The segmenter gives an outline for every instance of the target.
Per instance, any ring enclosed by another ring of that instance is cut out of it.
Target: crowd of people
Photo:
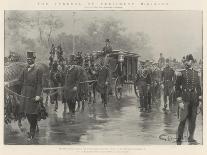
[[[200,73],[202,73],[202,63],[195,60],[191,54],[184,57],[180,62],[175,59],[165,59],[161,53],[158,62],[154,62],[149,60],[139,62],[137,74],[135,81],[135,83],[138,88],[138,92],[140,108],[140,112],[150,112],[152,109],[152,102],[160,107],[161,101],[161,88],[163,88],[164,105],[163,109],[165,112],[168,106],[171,111],[173,104],[178,103],[178,107],[181,109],[179,114],[180,116],[180,123],[178,129],[177,142],[178,146],[182,142],[184,127],[187,120],[189,121],[189,135],[188,142],[197,143],[194,138],[195,124],[197,112],[196,111],[200,101],[202,101],[202,82]],[[100,53],[96,57],[92,54],[84,55],[80,52],[75,55],[70,56],[69,60],[63,58],[63,51],[61,45],[56,48],[53,44],[50,51],[49,66],[50,73],[49,74],[50,87],[57,89],[52,89],[53,95],[50,96],[50,100],[51,104],[55,104],[55,112],[58,108],[58,86],[62,89],[62,102],[66,105],[68,105],[69,111],[74,114],[76,102],[84,104],[85,100],[89,100],[89,103],[96,102],[96,91],[100,93],[103,105],[106,106],[107,104],[111,79],[110,67],[105,58],[106,55],[112,53],[112,48],[110,44],[110,40],[106,38],[106,45]],[[24,100],[22,101],[21,112],[25,113],[29,123],[30,123],[30,131],[28,134],[28,139],[30,140],[34,138],[38,119],[38,109],[39,107],[37,103],[41,101],[42,83],[42,71],[35,64],[35,52],[27,52],[27,59],[28,67],[23,72],[20,78],[22,89],[22,96],[24,96]],[[85,108],[83,104],[81,108]]]

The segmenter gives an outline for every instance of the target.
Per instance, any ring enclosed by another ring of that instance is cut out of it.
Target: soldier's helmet
[[[27,59],[35,59],[36,57],[36,53],[33,51],[28,51],[27,54]]]
[[[188,61],[192,60],[194,62],[195,61],[192,54],[190,54],[186,56],[186,61]]]

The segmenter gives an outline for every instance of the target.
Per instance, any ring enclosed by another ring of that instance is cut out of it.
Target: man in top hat
[[[68,105],[70,113],[74,114],[75,112],[75,106],[76,102],[78,99],[79,84],[80,84],[82,73],[81,74],[82,70],[80,65],[79,67],[77,64],[77,60],[75,55],[71,55],[70,58],[69,64],[66,69],[65,77],[64,92],[64,96]]]
[[[30,125],[30,131],[28,134],[28,140],[30,140],[34,138],[37,125],[37,120],[39,109],[39,102],[41,97],[42,87],[42,78],[43,74],[41,69],[36,65],[35,66],[35,61],[36,55],[35,57],[35,52],[27,52],[27,61],[28,65],[26,69],[23,72],[20,78],[20,83],[22,87],[22,95],[23,103],[22,101],[21,112],[25,113],[27,118]]]
[[[104,104],[104,108],[107,104],[108,97],[108,93],[110,86],[109,88],[110,80],[110,75],[109,68],[107,66],[107,62],[103,59],[101,59],[101,63],[98,70],[97,79],[97,90],[101,95],[102,103]]]
[[[183,138],[183,134],[185,126],[186,121],[188,121],[188,130],[189,134],[188,141],[191,144],[197,144],[197,142],[194,138],[194,133],[196,125],[197,109],[199,105],[199,101],[203,100],[202,99],[201,94],[201,89],[200,82],[198,74],[198,72],[191,68],[194,61],[194,60],[193,56],[191,54],[186,56],[184,61],[185,69],[181,71],[179,75],[177,76],[176,83],[177,100],[179,104],[180,112],[180,122],[178,127],[177,136],[177,145],[181,145],[182,140]]]
[[[164,69],[163,68],[162,77],[162,81],[164,88],[164,106],[163,110],[166,110],[167,106],[167,99],[168,97],[169,105],[169,109],[172,110],[173,94],[174,83],[175,77],[175,71],[170,67],[169,63],[169,59],[166,59],[166,65]]]
[[[112,47],[109,39],[106,39],[105,42],[106,44],[104,48],[103,47],[103,51],[105,55],[111,53],[112,51]]]

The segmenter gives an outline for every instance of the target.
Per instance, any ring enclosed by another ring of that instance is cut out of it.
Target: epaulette
[[[178,76],[182,76],[182,72],[186,70],[184,69],[176,69],[175,71],[175,75]]]

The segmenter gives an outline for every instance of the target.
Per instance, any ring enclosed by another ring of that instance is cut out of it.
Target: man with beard
[[[68,105],[69,109],[69,112],[73,114],[75,113],[75,105],[77,100],[77,96],[78,88],[80,81],[80,66],[75,65],[77,64],[76,60],[75,55],[71,55],[70,57],[70,61],[68,67],[66,68],[66,72],[64,88],[64,96]]]
[[[183,134],[185,126],[186,121],[188,121],[188,130],[189,134],[188,141],[191,144],[197,144],[197,142],[194,138],[194,133],[196,125],[197,109],[199,104],[199,100],[201,100],[202,99],[201,94],[201,88],[199,79],[198,72],[191,68],[194,61],[194,59],[192,55],[191,54],[186,56],[184,62],[185,66],[185,70],[182,70],[178,76],[177,75],[176,84],[177,100],[179,104],[180,112],[180,122],[178,127],[177,136],[177,145],[181,145],[182,140],[183,138]]]
[[[39,103],[42,90],[42,78],[43,74],[41,69],[36,65],[35,64],[35,59],[36,57],[34,52],[27,52],[27,60],[28,66],[23,72],[20,78],[20,82],[22,87],[22,91],[23,101],[21,108],[21,112],[23,112],[25,113],[27,118],[30,125],[30,131],[28,134],[28,140],[32,140],[34,138],[37,125],[37,121],[39,109]]]
[[[107,99],[108,93],[108,87],[110,79],[109,80],[110,76],[109,69],[106,64],[105,60],[102,57],[101,62],[101,63],[98,70],[97,85],[97,90],[101,95],[102,102],[104,105],[104,107],[106,107],[108,98]]]

